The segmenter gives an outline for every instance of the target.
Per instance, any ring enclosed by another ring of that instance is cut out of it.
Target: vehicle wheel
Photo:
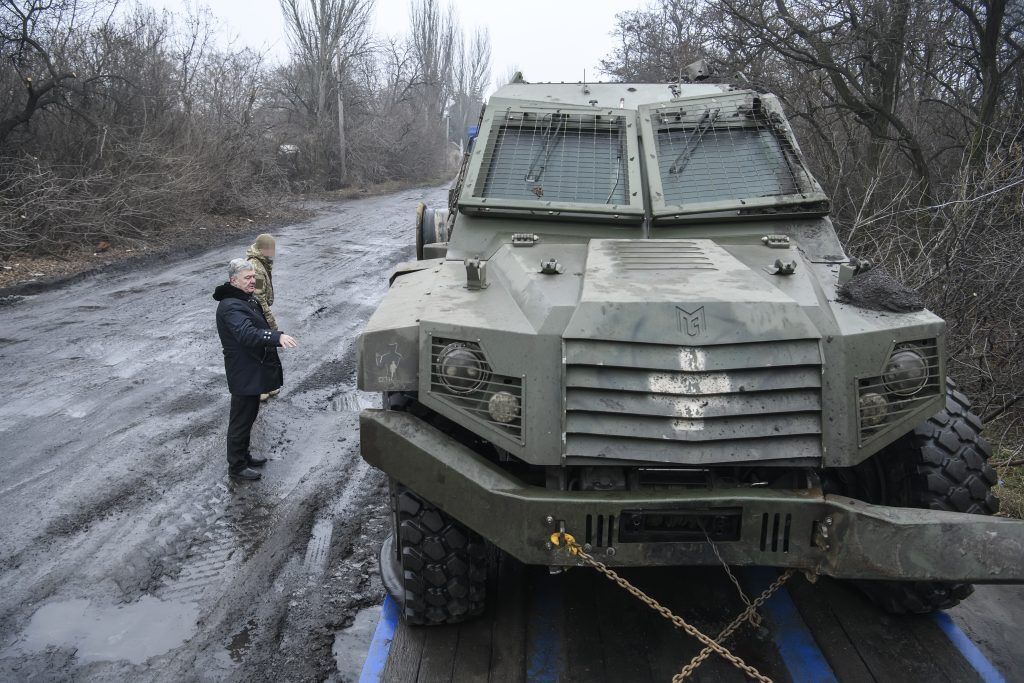
[[[416,255],[418,260],[423,260],[425,256],[424,250],[426,245],[436,244],[442,242],[446,242],[448,238],[446,226],[448,215],[447,209],[437,210],[428,208],[425,203],[421,202],[417,205],[416,216]]]
[[[896,506],[988,515],[998,512],[999,500],[990,492],[998,477],[988,462],[992,448],[981,435],[982,425],[980,418],[971,412],[969,399],[948,380],[945,408],[872,458],[858,478],[874,478],[872,502]],[[857,581],[858,587],[887,612],[898,614],[921,614],[953,607],[973,592],[973,585],[966,583],[947,582]]]
[[[480,536],[412,491],[396,484],[397,536],[401,570],[400,584],[403,595],[398,597],[408,624],[420,625],[453,624],[482,614],[485,606],[487,573],[487,544]]]

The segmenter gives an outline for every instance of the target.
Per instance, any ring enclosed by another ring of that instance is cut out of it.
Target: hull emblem
[[[680,331],[691,337],[706,336],[706,323],[704,307],[702,306],[693,311],[689,311],[681,307],[677,306]]]

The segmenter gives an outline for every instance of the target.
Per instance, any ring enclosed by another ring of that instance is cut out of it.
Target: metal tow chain
[[[551,534],[550,541],[553,546],[564,546],[570,554],[578,558],[585,564],[595,569],[689,635],[695,638],[706,647],[696,656],[672,679],[673,683],[679,683],[687,678],[713,653],[717,653],[753,679],[765,683],[773,683],[770,679],[732,653],[720,643],[737,629],[744,622],[755,618],[756,612],[795,572],[791,569],[786,571],[753,601],[748,604],[747,608],[720,633],[717,639],[713,639],[675,614],[601,562],[586,552],[570,533],[561,531]]]

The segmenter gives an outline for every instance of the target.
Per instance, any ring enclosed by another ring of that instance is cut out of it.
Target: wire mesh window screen
[[[654,118],[659,170],[665,203],[671,205],[789,195],[801,192],[799,161],[790,141],[763,110],[759,100],[703,102],[683,109],[656,113]]]
[[[494,120],[491,141],[481,164],[486,170],[484,181],[475,187],[474,196],[522,201],[583,203],[609,205],[628,203],[629,191],[625,117],[612,115],[561,113],[537,113],[509,111]]]

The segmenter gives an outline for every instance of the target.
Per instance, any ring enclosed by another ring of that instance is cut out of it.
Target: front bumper
[[[592,546],[590,552],[608,565],[630,566],[719,564],[711,545],[705,541],[656,541],[658,533],[636,534],[626,528],[639,517],[679,517],[715,523],[727,518],[734,528],[715,544],[724,561],[732,565],[791,567],[838,578],[966,581],[977,583],[1024,583],[1024,521],[949,512],[879,506],[814,490],[777,490],[756,488],[653,490],[601,492],[558,491],[527,485],[445,434],[407,413],[370,409],[361,413],[361,452],[365,460],[407,486],[524,563],[544,565],[574,565],[577,561],[548,542],[551,534],[561,528]]]

